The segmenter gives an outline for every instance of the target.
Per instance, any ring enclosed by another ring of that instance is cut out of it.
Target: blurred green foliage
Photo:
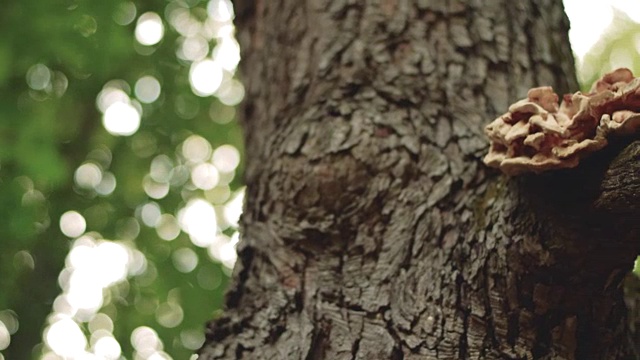
[[[9,347],[0,350],[0,359],[21,359],[38,358],[48,351],[43,342],[43,331],[54,319],[54,300],[60,297],[66,258],[75,240],[62,234],[59,224],[61,215],[72,209],[85,217],[87,234],[97,241],[115,241],[143,254],[145,270],[127,277],[106,289],[102,312],[113,320],[113,332],[126,358],[133,358],[131,332],[142,325],[154,328],[163,343],[164,352],[177,359],[187,359],[198,345],[204,324],[221,305],[228,269],[212,257],[206,247],[194,245],[184,230],[172,241],[161,240],[154,226],[145,225],[141,218],[141,206],[153,202],[162,213],[178,217],[178,213],[190,199],[205,197],[205,191],[193,185],[188,175],[180,181],[172,181],[167,196],[151,199],[142,186],[154,158],[165,154],[176,168],[188,170],[190,165],[181,150],[184,140],[195,134],[207,139],[213,149],[227,143],[241,150],[241,135],[234,118],[234,108],[219,101],[217,96],[196,96],[188,78],[194,60],[177,57],[178,46],[192,34],[180,33],[167,17],[182,11],[194,27],[213,29],[206,41],[212,49],[217,43],[215,29],[231,22],[212,22],[209,2],[194,0],[97,1],[79,0],[6,0],[0,13],[0,182],[0,319],[11,334]],[[133,87],[137,80],[150,74],[162,84],[160,98],[148,104],[136,102],[142,113],[141,127],[131,136],[115,136],[106,131],[96,100],[106,83],[119,79],[121,88],[135,100]],[[116,181],[115,190],[101,193],[78,185],[73,173],[84,163],[96,164],[102,175],[113,174]],[[163,18],[164,36],[158,44],[142,46],[135,38],[136,18],[150,10]],[[158,323],[159,309],[169,303],[180,305],[183,316],[179,324]],[[186,254],[198,260],[196,268],[179,271],[175,265],[175,250],[189,248]],[[233,171],[213,191],[232,194],[241,186]],[[75,319],[89,339],[92,332],[87,324],[90,319]],[[236,230],[232,225],[219,230],[230,237]],[[220,209],[231,197],[218,199]],[[7,315],[18,322],[8,327]],[[231,70],[224,73],[227,81],[234,75]]]
[[[614,15],[611,23],[598,41],[577,65],[579,78],[583,91],[588,91],[593,83],[604,74],[621,67],[625,67],[631,69],[636,76],[640,76],[640,58],[638,55],[640,51],[640,25],[632,20],[623,12],[614,8]]]

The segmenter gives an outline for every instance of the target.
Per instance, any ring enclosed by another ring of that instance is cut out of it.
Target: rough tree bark
[[[243,51],[242,72],[247,91],[241,119],[246,133],[247,190],[239,257],[224,314],[209,324],[207,341],[199,359],[623,359],[631,356],[620,284],[638,252],[638,172],[623,164],[638,162],[638,153],[628,149],[606,169],[622,147],[612,147],[573,170],[510,179],[484,167],[480,161],[488,146],[482,128],[534,85],[552,85],[560,94],[577,88],[567,33],[568,23],[559,0],[366,0],[261,0],[236,2],[238,37]]]

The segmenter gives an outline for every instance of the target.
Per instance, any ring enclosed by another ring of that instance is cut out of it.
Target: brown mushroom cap
[[[486,165],[497,168],[510,175],[531,172],[539,173],[548,170],[575,167],[583,157],[606,146],[608,137],[615,135],[627,135],[635,133],[640,129],[640,78],[634,78],[630,69],[622,68],[605,75],[595,83],[588,95],[580,92],[564,95],[562,103],[558,106],[558,96],[551,87],[541,87],[530,89],[526,98],[515,103],[509,107],[508,111],[486,126],[485,131],[491,142],[490,150],[484,159]]]

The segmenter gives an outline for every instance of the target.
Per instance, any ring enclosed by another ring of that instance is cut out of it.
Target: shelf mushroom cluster
[[[564,95],[562,104],[558,107],[558,96],[551,87],[540,87],[529,90],[527,98],[519,101],[510,106],[507,112],[486,126],[485,131],[491,142],[489,153],[485,156],[484,161],[488,166],[497,168],[506,174],[513,175],[529,172],[538,173],[553,169],[570,168],[577,166],[581,158],[606,146],[610,136],[631,134],[640,129],[640,78],[635,78],[629,69],[621,68],[605,75],[595,83],[588,94],[578,93]]]

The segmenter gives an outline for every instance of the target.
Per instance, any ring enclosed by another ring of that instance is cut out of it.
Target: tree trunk
[[[627,165],[639,156],[627,150],[606,170],[619,149],[609,149],[583,163],[578,169],[554,172],[547,175],[508,178],[483,166],[481,160],[489,145],[482,128],[535,85],[551,85],[561,93],[577,88],[567,32],[568,24],[560,1],[394,0],[347,1],[256,0],[236,3],[238,35],[243,52],[242,72],[247,91],[242,116],[246,139],[246,199],[239,255],[224,314],[209,324],[207,341],[199,359],[623,359],[631,357],[621,283],[638,253],[638,213],[637,168],[629,173]]]

